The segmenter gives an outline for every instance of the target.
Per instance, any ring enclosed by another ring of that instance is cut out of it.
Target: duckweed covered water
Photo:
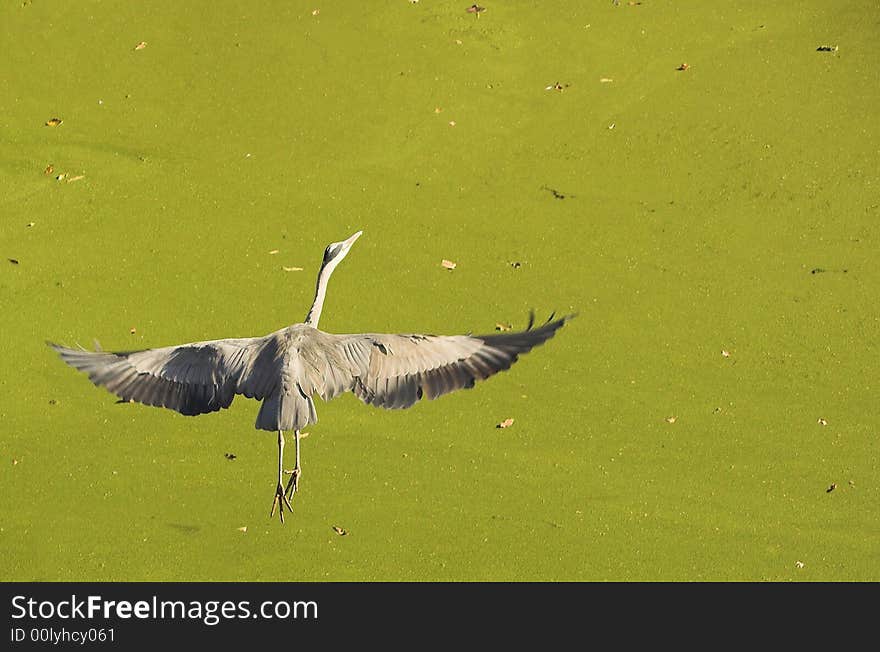
[[[314,3],[150,2],[7,3],[0,10],[0,210],[0,319],[3,347],[0,369],[0,578],[12,580],[880,580],[877,365],[880,216],[876,3],[656,2],[497,2],[476,16],[461,2],[384,3]],[[395,412],[368,408],[349,395],[318,407],[320,420],[304,441],[302,490],[284,527],[267,518],[274,488],[275,437],[252,429],[258,403],[238,398],[229,411],[197,417],[121,403],[58,361],[44,340],[124,351],[223,337],[261,335],[306,317],[323,246],[359,229],[365,233],[333,278],[321,326],[331,332],[492,332],[497,323],[524,326],[529,309],[580,313],[556,338],[478,388]]]

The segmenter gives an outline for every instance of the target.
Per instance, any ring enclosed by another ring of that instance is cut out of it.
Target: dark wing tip
[[[568,321],[578,316],[579,313],[570,313],[557,318],[556,315],[556,311],[552,311],[547,319],[544,323],[544,325],[554,322],[561,322],[562,326]],[[535,313],[534,309],[530,309],[528,322],[525,331],[530,331],[534,327],[535,321]]]

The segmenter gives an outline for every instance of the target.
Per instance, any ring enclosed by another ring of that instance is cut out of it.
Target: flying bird
[[[532,328],[532,318],[526,331],[476,336],[444,336],[409,334],[332,334],[317,329],[330,277],[363,232],[359,230],[346,240],[328,245],[318,275],[314,302],[304,322],[289,326],[262,337],[214,340],[132,352],[108,352],[71,349],[48,342],[68,365],[86,373],[92,381],[127,401],[168,408],[185,415],[198,415],[228,408],[237,394],[262,401],[254,428],[278,433],[278,476],[270,517],[278,510],[281,523],[301,480],[300,447],[301,428],[318,421],[313,398],[316,394],[326,401],[349,390],[364,403],[389,409],[409,408],[422,398],[434,399],[457,389],[465,388],[508,368],[523,354],[552,337],[574,315],[549,320],[543,326]],[[284,431],[294,431],[295,463],[286,486],[283,482]]]

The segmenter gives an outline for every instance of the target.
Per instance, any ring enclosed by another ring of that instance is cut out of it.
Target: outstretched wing
[[[397,335],[383,334],[330,335],[324,346],[323,364],[317,365],[322,377],[314,386],[324,399],[329,399],[348,388],[365,403],[390,409],[407,408],[423,397],[433,399],[458,389],[472,387],[474,383],[507,369],[523,354],[548,340],[574,315],[548,322],[540,327],[519,332],[476,336]]]
[[[280,363],[277,353],[278,343],[275,338],[264,338],[230,339],[194,343],[177,346],[129,352],[111,352],[76,350],[49,343],[67,364],[87,374],[94,384],[104,387],[124,400],[132,400],[148,405],[170,408],[186,415],[207,413],[229,407],[236,393],[259,399],[272,392],[281,374],[273,372]]]

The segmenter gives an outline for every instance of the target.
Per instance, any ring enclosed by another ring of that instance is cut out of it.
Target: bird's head
[[[347,254],[356,240],[362,235],[362,231],[358,231],[347,239],[341,242],[336,242],[329,244],[325,250],[323,260],[323,266],[331,265],[335,267]]]

